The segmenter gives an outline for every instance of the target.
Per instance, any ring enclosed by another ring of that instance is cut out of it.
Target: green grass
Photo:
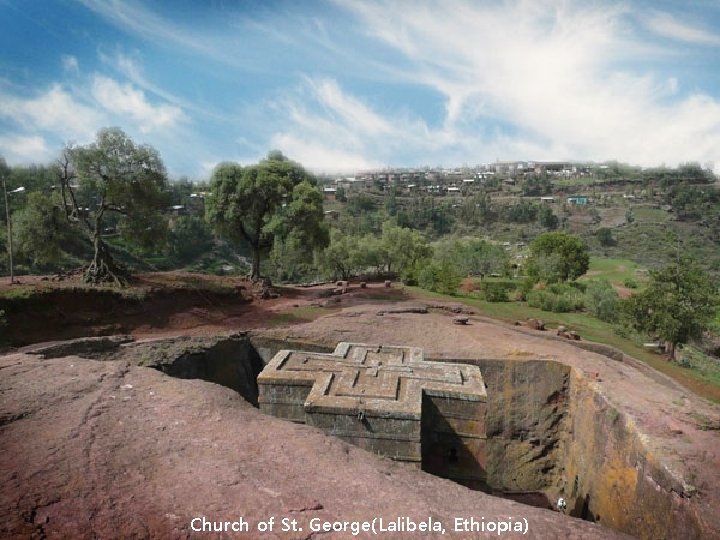
[[[637,206],[633,208],[633,215],[636,221],[641,222],[665,222],[670,220],[671,215],[667,212],[663,210],[654,208]]]
[[[668,361],[664,356],[645,350],[642,346],[630,339],[618,335],[613,324],[607,323],[583,313],[553,313],[530,307],[524,302],[507,302],[493,303],[463,295],[450,296],[432,293],[416,287],[407,287],[419,296],[435,299],[454,300],[473,307],[481,315],[510,322],[531,318],[542,319],[549,328],[563,325],[578,332],[583,340],[601,343],[612,346],[669,376],[695,393],[712,401],[720,403],[720,376],[716,373],[690,366],[683,366],[677,363]]]
[[[697,348],[690,346],[683,348],[680,354],[679,362],[682,366],[690,368],[696,371],[699,376],[708,382],[720,387],[720,361],[705,354]]]
[[[0,290],[0,299],[12,300],[15,299],[25,299],[29,298],[38,292],[37,286],[33,285],[13,285],[13,286]]]
[[[682,254],[691,257],[716,276],[720,270],[720,243],[711,228],[701,227],[691,223],[673,221],[661,222],[636,222],[613,229],[613,236],[616,241],[615,245],[600,248],[602,253],[620,259],[631,259],[642,265],[652,268],[659,268],[675,260],[679,247]]]
[[[594,279],[606,279],[611,283],[617,285],[623,285],[626,279],[632,279],[640,283],[648,278],[645,272],[637,273],[637,269],[644,270],[641,266],[634,262],[628,259],[619,259],[599,257],[591,257],[588,273],[580,277],[578,281],[586,281]]]

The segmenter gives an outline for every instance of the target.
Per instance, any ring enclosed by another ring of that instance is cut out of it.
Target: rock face
[[[591,387],[592,383],[574,372],[569,385],[569,404],[567,434],[563,443],[564,469],[563,474],[567,483],[568,511],[573,515],[628,532],[641,538],[716,538],[720,532],[706,530],[707,520],[715,517],[705,514],[698,505],[696,487],[674,477],[643,443],[643,439],[631,421]]]
[[[263,360],[244,333],[212,337],[182,337],[155,341],[136,343],[123,348],[122,352],[114,357],[124,359],[134,364],[155,368],[173,377],[185,379],[199,379],[223,385],[236,391],[251,404],[257,405],[258,391],[256,379],[263,367]]]
[[[494,489],[510,492],[521,491],[541,491],[549,494],[555,501],[560,494],[559,481],[563,460],[560,446],[565,433],[567,413],[569,368],[557,362],[535,361],[476,360],[471,363],[480,367],[488,387],[487,420],[487,451],[488,485]]]
[[[174,538],[209,537],[191,529],[203,516],[209,521],[246,521],[249,525],[248,533],[215,533],[212,538],[349,538],[350,532],[313,532],[310,523],[367,521],[380,517],[387,523],[406,518],[416,522],[432,520],[442,524],[447,534],[417,531],[386,534],[386,538],[497,538],[497,533],[488,534],[454,531],[455,519],[528,523],[526,538],[622,538],[620,534],[596,525],[486,495],[355,448],[308,426],[296,425],[264,415],[231,390],[205,381],[174,379],[156,369],[132,365],[128,360],[86,360],[75,356],[45,360],[18,352],[0,358],[0,538]],[[304,530],[281,532],[281,519],[294,520]],[[259,523],[274,517],[273,531],[258,532]],[[371,534],[360,532],[357,538],[369,538]]]

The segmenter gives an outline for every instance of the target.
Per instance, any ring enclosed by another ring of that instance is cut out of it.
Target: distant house
[[[541,196],[540,199],[541,202],[546,203],[554,203],[555,201],[555,197],[551,196]]]
[[[172,215],[178,216],[187,214],[186,213],[184,205],[174,205],[168,208],[168,209]]]
[[[324,212],[325,217],[329,219],[335,220],[337,219],[339,215],[338,211],[334,210],[328,210]]]
[[[460,192],[460,188],[459,188],[455,186],[451,186],[447,188],[447,191],[450,193],[456,193]]]
[[[567,203],[569,204],[580,205],[587,205],[588,203],[588,197],[584,196],[576,196],[572,197],[568,197],[567,199]]]

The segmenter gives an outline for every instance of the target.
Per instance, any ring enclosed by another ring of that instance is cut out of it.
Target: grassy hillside
[[[582,313],[553,313],[530,307],[524,302],[502,302],[494,303],[462,295],[450,296],[431,293],[419,288],[410,287],[414,294],[426,298],[458,301],[474,308],[481,315],[509,322],[531,318],[543,319],[548,327],[555,328],[559,325],[563,325],[578,332],[582,339],[612,346],[669,376],[693,392],[710,400],[720,403],[720,363],[706,358],[683,364],[668,361],[664,356],[649,351],[643,348],[640,342],[620,335],[616,332],[616,326]]]

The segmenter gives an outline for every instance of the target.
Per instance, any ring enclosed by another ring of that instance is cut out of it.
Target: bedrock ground
[[[318,290],[297,290],[277,300],[244,302],[232,317],[223,316],[228,306],[186,307],[157,319],[134,312],[122,326],[137,342],[118,343],[116,352],[103,350],[98,361],[86,350],[79,356],[46,358],[15,351],[0,358],[0,458],[3,477],[1,537],[70,537],[117,536],[107,531],[127,531],[127,537],[190,537],[188,515],[198,511],[209,517],[241,515],[253,520],[290,511],[350,520],[367,514],[420,516],[428,512],[447,519],[467,510],[484,516],[520,513],[537,521],[531,532],[537,538],[609,538],[617,528],[640,538],[716,538],[720,529],[720,409],[658,373],[551,339],[547,335],[472,316],[467,326],[453,324],[451,306],[403,303],[401,293],[372,288],[343,295],[339,304],[318,298]],[[514,463],[513,467],[496,466],[487,473],[509,491],[525,488],[568,495],[570,507],[599,522],[604,527],[484,495],[358,450],[305,426],[297,426],[262,415],[239,396],[252,400],[252,385],[241,384],[256,366],[237,378],[237,392],[204,381],[180,380],[175,377],[201,378],[226,384],[224,357],[236,355],[217,335],[225,331],[254,328],[247,340],[263,360],[283,346],[326,349],[341,341],[423,346],[427,358],[475,363],[481,367],[493,408],[489,421],[496,463]],[[304,323],[276,327],[278,315],[318,304],[328,314]],[[107,319],[85,325],[90,334],[108,333]],[[217,363],[197,364],[212,349]],[[74,354],[72,346],[57,343],[61,355]]]

